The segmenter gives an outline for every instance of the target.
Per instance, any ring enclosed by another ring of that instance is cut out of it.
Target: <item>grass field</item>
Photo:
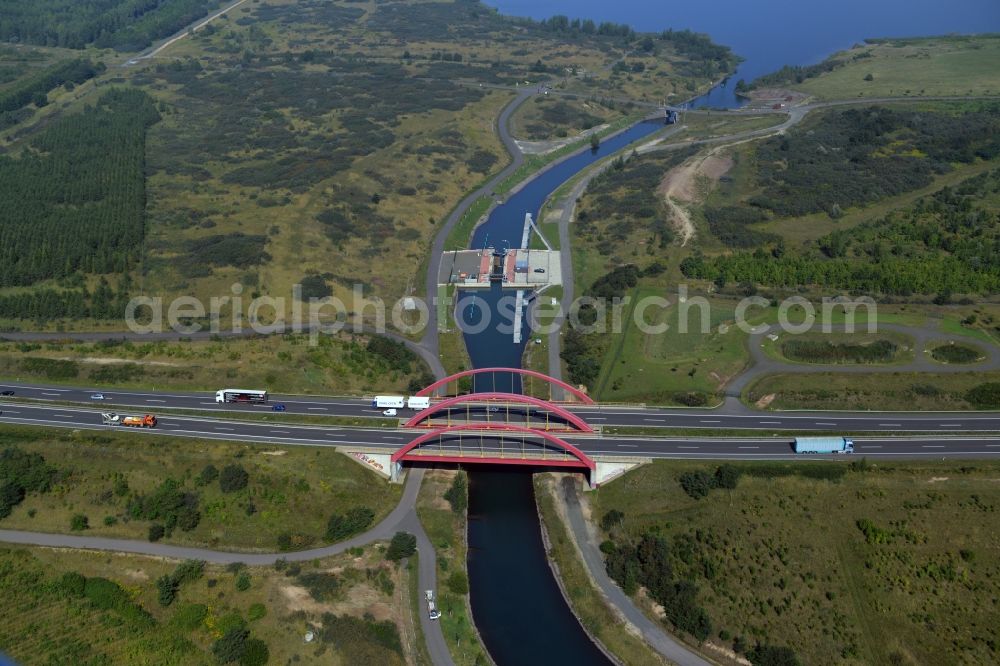
[[[265,642],[270,664],[329,663],[345,666],[364,663],[398,665],[415,662],[418,647],[413,618],[407,611],[410,586],[405,570],[385,563],[381,545],[334,557],[276,570],[270,567],[235,568],[207,565],[199,579],[181,585],[175,601],[166,608],[158,603],[157,579],[174,571],[177,561],[118,554],[26,548],[0,548],[0,592],[5,600],[0,609],[0,650],[23,664],[66,663],[152,663],[181,666],[218,664],[211,647],[230,628],[246,627],[251,639]],[[79,598],[63,592],[58,581],[68,572],[114,581],[121,589],[119,607],[101,609],[90,597]],[[304,582],[311,576],[332,582],[317,599]],[[235,581],[242,575],[249,576],[250,588],[240,591]],[[317,640],[307,644],[303,637],[311,629]]]
[[[548,474],[535,474],[534,479],[536,500],[544,528],[549,540],[548,556],[557,568],[557,575],[574,611],[590,635],[597,638],[605,647],[622,662],[630,666],[659,665],[667,663],[641,639],[629,630],[602,596],[590,577],[569,532],[564,515],[560,510],[555,494],[561,491],[560,486],[562,475]]]
[[[772,409],[811,409],[903,411],[954,410],[964,411],[977,408],[966,399],[968,391],[979,385],[1000,380],[1000,373],[994,372],[943,373],[939,374],[908,372],[876,373],[841,373],[824,372],[803,374],[776,374],[763,376],[744,391],[743,399],[749,405],[769,396],[774,396],[768,407]]]
[[[593,395],[601,401],[624,402],[644,401],[660,403],[675,403],[677,394],[694,392],[713,395],[745,367],[748,357],[745,346],[747,337],[742,331],[730,326],[726,332],[720,332],[720,326],[733,322],[733,311],[722,305],[711,305],[704,309],[691,303],[684,319],[679,305],[675,304],[665,309],[651,307],[644,318],[650,326],[669,326],[665,331],[644,333],[634,324],[634,308],[626,308],[627,324],[621,333],[613,334]],[[651,288],[638,288],[632,295],[633,303],[663,293]],[[709,326],[702,329],[702,318],[706,316]]]
[[[316,346],[311,345],[307,335],[289,335],[192,341],[62,343],[57,342],[36,344],[0,342],[0,376],[13,379],[150,389],[218,390],[223,383],[262,387],[274,393],[368,394],[391,389],[404,392],[411,381],[424,379],[428,372],[423,361],[414,355],[408,364],[399,365],[368,349],[368,336],[348,334],[320,335]]]
[[[822,99],[842,99],[859,97],[1000,95],[1000,80],[995,65],[1000,56],[1000,38],[996,35],[979,35],[880,40],[874,43],[867,43],[833,55],[830,59],[844,59],[847,64],[791,87]]]
[[[711,618],[711,643],[727,649],[740,642],[747,649],[759,643],[791,647],[803,664],[888,664],[996,663],[999,649],[991,628],[1000,620],[996,603],[1000,558],[990,524],[1000,498],[999,465],[975,461],[866,463],[862,459],[849,467],[846,463],[737,463],[741,475],[735,490],[716,489],[700,500],[690,498],[677,480],[683,472],[716,471],[711,463],[665,461],[647,465],[590,495],[595,521],[612,508],[624,512],[623,528],[613,528],[617,543],[652,531],[668,541],[670,565],[676,575],[697,584],[697,601]]]
[[[6,426],[0,429],[1,445],[38,453],[57,469],[59,480],[51,492],[29,494],[0,525],[6,528],[51,532],[70,532],[71,516],[82,513],[90,520],[87,534],[121,538],[146,539],[153,521],[130,517],[129,503],[138,496],[152,496],[168,478],[178,482],[182,491],[197,495],[201,520],[192,531],[174,530],[164,541],[181,545],[217,547],[222,549],[273,552],[279,549],[278,535],[289,533],[294,550],[321,543],[330,515],[363,505],[373,510],[375,523],[397,504],[402,490],[330,448],[248,446],[243,444],[164,437],[151,438],[129,433],[95,433],[87,431],[57,431],[34,427]],[[220,470],[231,464],[242,466],[248,474],[248,486],[235,492],[223,493],[218,482],[200,483],[198,478],[209,464]]]
[[[576,135],[583,131],[613,120],[620,116],[626,109],[618,110],[613,103],[604,104],[598,99],[578,99],[552,95],[537,95],[523,103],[511,117],[510,128],[512,135],[519,139],[532,140],[547,140],[564,138]]]
[[[443,633],[453,659],[458,666],[474,665],[485,663],[487,653],[481,643],[472,620],[467,591],[468,583],[466,565],[467,546],[466,539],[466,511],[456,514],[444,497],[458,471],[434,470],[426,473],[417,502],[417,511],[419,518],[435,549],[438,568],[437,604],[442,613],[440,620]],[[460,594],[449,585],[449,579],[456,574],[465,579],[466,593]]]

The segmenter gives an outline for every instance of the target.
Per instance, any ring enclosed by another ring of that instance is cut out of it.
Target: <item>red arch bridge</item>
[[[392,480],[399,481],[405,463],[496,464],[573,469],[586,473],[593,487],[641,462],[616,457],[605,460],[585,454],[580,448],[565,439],[564,435],[593,436],[598,433],[584,419],[561,404],[527,394],[492,391],[467,393],[433,401],[427,408],[411,415],[401,426],[412,433],[412,440],[392,451],[384,447],[357,449],[348,448],[347,452]],[[512,368],[485,368],[464,371],[435,382],[415,395],[430,396],[443,387],[462,378],[490,373],[507,373],[540,379],[548,386],[564,390],[580,402],[595,404],[584,392],[561,381],[534,371]]]
[[[419,396],[432,396],[448,385],[468,377],[477,377],[483,375],[490,375],[491,381],[490,392],[497,392],[497,375],[517,375],[523,379],[531,380],[536,379],[542,382],[547,388],[549,401],[553,402],[553,390],[559,391],[572,397],[574,401],[586,404],[594,404],[593,400],[583,391],[563,381],[533,370],[518,368],[490,367],[465,370],[436,381],[415,394]],[[530,385],[528,393],[532,393]]]

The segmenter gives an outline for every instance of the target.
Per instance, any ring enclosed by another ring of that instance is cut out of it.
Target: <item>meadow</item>
[[[298,550],[346,537],[339,533],[328,533],[330,518],[357,508],[368,508],[370,525],[388,513],[399,500],[401,490],[331,448],[252,446],[244,444],[163,437],[150,438],[135,434],[52,430],[34,427],[4,426],[0,431],[0,447],[42,456],[53,472],[48,492],[29,492],[0,523],[4,528],[59,533],[82,531],[89,535],[136,539],[158,538],[173,544],[247,551]]]
[[[997,464],[977,461],[871,463],[861,458],[853,463],[730,463],[722,467],[704,462],[660,461],[643,467],[589,495],[594,516],[608,540],[602,547],[610,561],[627,554],[630,544],[641,542],[664,557],[657,575],[679,580],[676,595],[656,588],[672,624],[690,624],[689,616],[670,615],[682,606],[708,623],[693,625],[716,647],[748,656],[755,662],[778,655],[811,664],[993,663],[999,649],[990,629],[996,622],[998,559],[994,533],[988,527],[998,502]],[[664,609],[649,603],[650,590],[636,588],[636,597],[654,617],[663,617]],[[640,569],[647,578],[655,572],[648,558]],[[648,578],[650,585],[662,584],[662,579]]]

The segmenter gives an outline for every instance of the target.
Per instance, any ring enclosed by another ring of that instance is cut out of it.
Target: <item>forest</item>
[[[0,313],[14,317],[13,308],[48,312],[48,304],[68,298],[75,301],[84,292],[80,274],[125,274],[139,261],[144,233],[145,200],[144,173],[145,132],[160,117],[149,95],[134,89],[114,89],[103,94],[92,108],[59,119],[31,140],[28,149],[16,157],[0,156],[0,196],[6,202],[0,213],[0,287],[27,286],[52,278],[80,288],[75,297],[48,290],[35,294],[0,297]]]
[[[1000,291],[1000,169],[993,169],[918,200],[911,206],[848,230],[838,230],[806,245],[797,252],[785,250],[784,245],[709,258],[697,253],[681,262],[681,270],[688,278],[709,279],[723,285],[727,282],[743,282],[782,287],[814,285],[858,292],[908,296],[912,294],[936,294],[945,303],[952,293],[973,294],[991,294]]]
[[[4,2],[0,18],[0,40],[26,43],[45,46],[81,49],[89,45],[121,51],[140,51],[158,39],[171,35],[219,6],[219,0],[93,0],[86,2],[75,0],[33,0],[29,2]]]
[[[72,86],[82,83],[104,71],[107,67],[102,63],[96,64],[85,58],[79,58],[58,63],[22,81],[0,94],[0,130],[23,120],[19,111],[31,104],[41,108],[48,103],[47,94],[53,89],[61,85]]]

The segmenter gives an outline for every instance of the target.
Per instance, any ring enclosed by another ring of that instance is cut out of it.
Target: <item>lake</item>
[[[745,59],[730,81],[750,80],[786,65],[803,65],[816,63],[835,52],[871,37],[893,37],[1000,31],[1000,1],[996,0],[843,0],[823,3],[798,0],[716,0],[712,2],[652,3],[647,0],[618,0],[613,3],[595,0],[549,0],[543,3],[524,0],[494,0],[487,3],[505,14],[541,19],[560,14],[580,18],[629,24],[639,31],[659,32],[669,28],[707,33],[718,43],[729,46]],[[718,87],[698,101],[698,106],[731,107],[739,105],[731,85]]]

